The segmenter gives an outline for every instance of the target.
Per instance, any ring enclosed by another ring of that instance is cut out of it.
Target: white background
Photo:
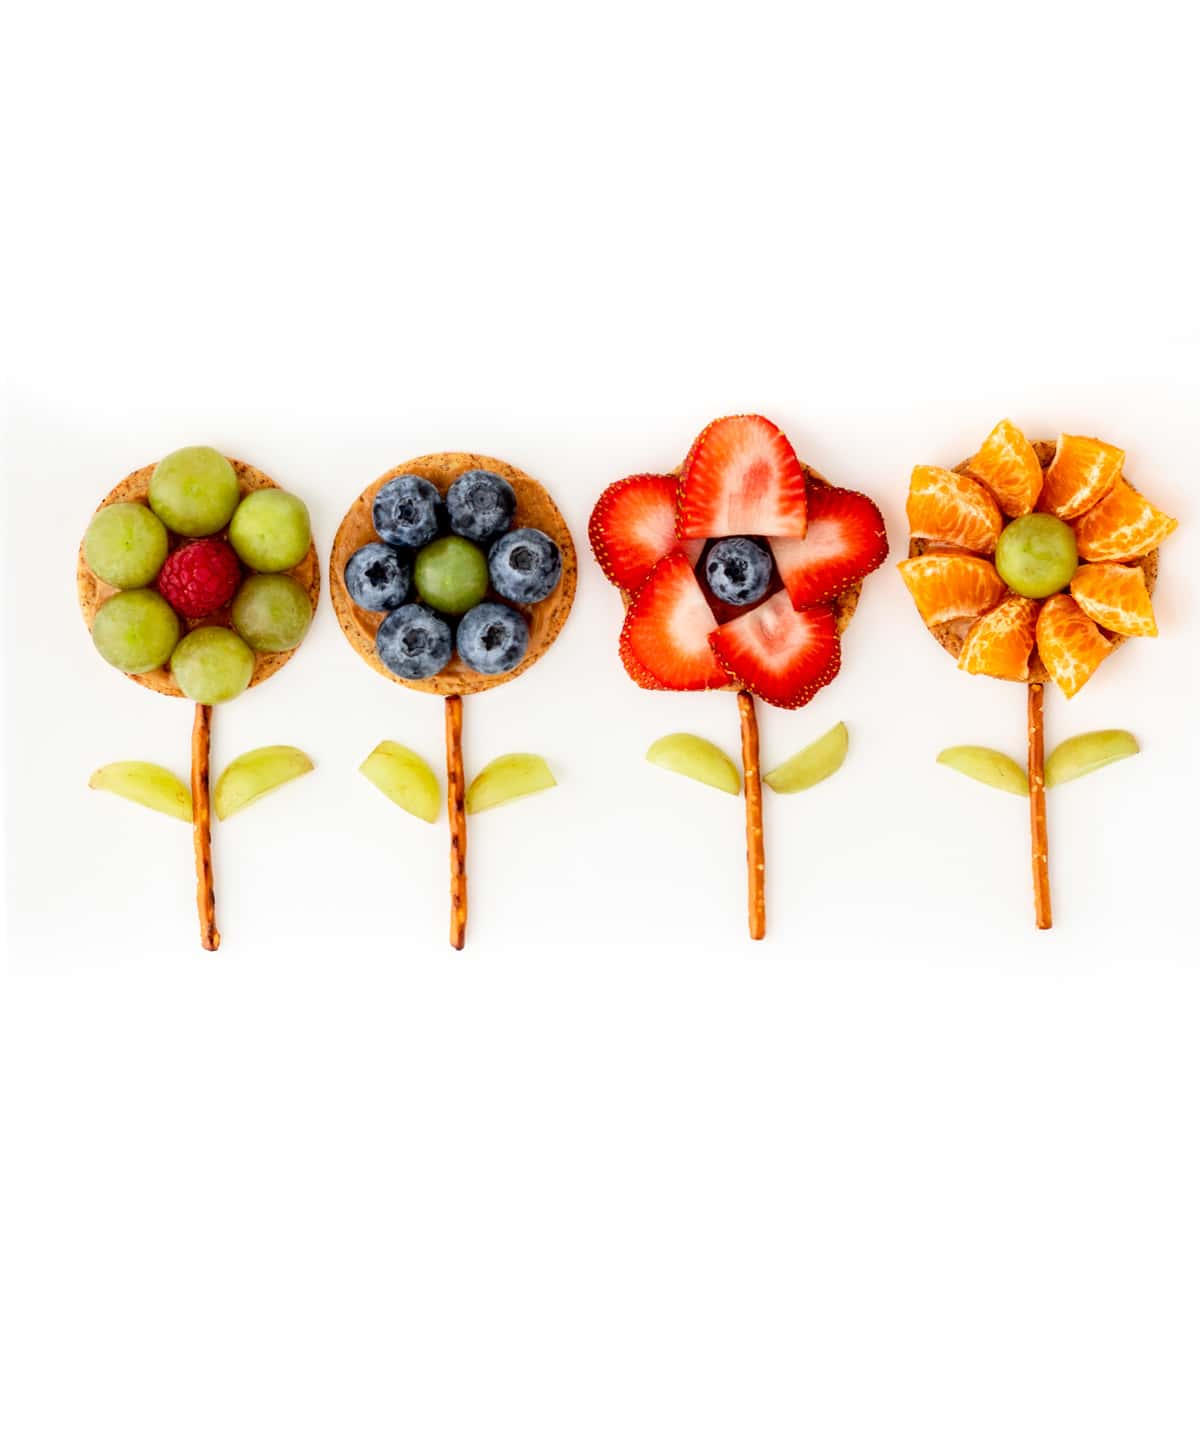
[[[1194,959],[1200,391],[1193,46],[1164,6],[664,6],[593,7],[41,6],[9,35],[4,96],[8,146],[5,683],[8,954],[0,999],[0,1433],[14,1444],[89,1441],[740,1441],[1138,1441],[1200,1438],[1200,1178],[1196,1162],[1200,981]],[[899,553],[909,468],[960,460],[1004,414],[1036,437],[1095,432],[1127,448],[1130,477],[1183,523],[1162,552],[1158,639],[1128,644],[1074,701],[1048,697],[1049,742],[1095,726],[1130,726],[1143,755],[1050,797],[1054,932],[1033,932],[1025,808],[933,765],[940,747],[972,740],[1022,752],[1021,689],[959,674],[923,631],[891,563],[868,583],[837,682],[800,714],[762,713],[768,766],[844,718],[853,740],[845,770],[813,793],[767,801],[769,938],[745,941],[741,803],[645,766],[651,739],[684,728],[737,747],[734,698],[640,694],[616,662],[619,601],[585,555],[576,610],[558,645],[530,675],[466,706],[468,771],[507,749],[544,752],[561,787],[472,823],[469,950],[446,948],[446,835],[390,808],[354,770],[385,735],[439,757],[440,705],[379,679],[345,645],[327,602],[292,665],[216,717],[215,766],[266,742],[305,747],[317,772],[215,832],[221,952],[198,950],[188,829],[86,789],[95,765],[130,756],[187,769],[189,709],[133,686],[96,659],[73,600],[74,550],[94,504],[123,474],[181,444],[204,441],[252,461],[308,500],[323,557],[345,506],[381,470],[425,450],[482,449],[548,483],[582,545],[591,501],[616,476],[671,466],[711,416],[751,407],[780,421],[806,461],[879,499]]]

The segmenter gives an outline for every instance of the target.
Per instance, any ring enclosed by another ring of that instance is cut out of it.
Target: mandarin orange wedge
[[[1068,698],[1078,692],[1113,648],[1112,644],[1069,595],[1061,593],[1051,597],[1043,605],[1036,622],[1036,641],[1040,658],[1047,671]]]
[[[907,514],[911,535],[985,554],[993,553],[1003,524],[1003,518],[992,496],[982,484],[967,476],[935,466],[917,466],[913,469],[907,503]]]
[[[1035,641],[1035,626],[1039,608],[1036,601],[1012,593],[1002,602],[977,620],[967,634],[958,661],[959,668],[969,673],[980,674],[1013,681],[1027,681],[1029,676],[1029,657]]]
[[[926,624],[931,627],[960,617],[976,616],[994,606],[1006,590],[1004,584],[990,562],[982,558],[951,552],[931,552],[899,562],[898,568]]]
[[[1177,526],[1177,521],[1157,509],[1123,479],[1119,479],[1103,499],[1076,521],[1075,528],[1079,555],[1087,561],[1122,561],[1144,556],[1160,544]]]
[[[1092,563],[1079,567],[1070,584],[1070,593],[1086,615],[1104,629],[1126,636],[1157,636],[1157,628],[1150,596],[1141,566],[1110,563]]]
[[[1079,516],[1105,497],[1120,477],[1125,458],[1125,451],[1094,438],[1060,434],[1053,459],[1046,471],[1041,499],[1043,507],[1066,521]]]
[[[1005,516],[1014,517],[1033,511],[1043,488],[1043,473],[1034,449],[1022,432],[1010,420],[1003,420],[993,429],[979,450],[966,464],[965,470],[991,490]]]

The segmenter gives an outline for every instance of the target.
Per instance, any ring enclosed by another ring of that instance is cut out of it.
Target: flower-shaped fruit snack
[[[1105,441],[1063,433],[1056,442],[1030,442],[1010,420],[998,423],[975,455],[952,470],[929,466],[914,467],[906,506],[911,535],[908,557],[898,567],[926,626],[965,672],[1029,684],[1029,770],[1037,925],[1051,926],[1047,862],[1043,766],[1043,683],[1052,679],[1069,699],[1126,638],[1158,635],[1150,596],[1157,576],[1158,547],[1178,523],[1155,507],[1122,476],[1126,453]]]
[[[751,936],[759,939],[765,932],[761,799],[754,697],[781,708],[801,708],[839,672],[842,635],[855,609],[863,578],[883,563],[888,547],[881,513],[863,494],[834,486],[798,458],[783,431],[761,415],[719,418],[704,429],[675,473],[641,473],[614,483],[600,496],[589,521],[589,539],[600,567],[621,592],[627,609],[618,649],[627,673],[647,690],[732,691],[738,693],[745,771]]]
[[[213,886],[208,773],[212,706],[229,701],[276,673],[292,656],[307,632],[319,594],[320,576],[306,505],[257,469],[206,446],[190,446],[130,474],[107,494],[92,518],[78,551],[77,584],[80,606],[98,652],[111,665],[153,691],[194,701],[191,814],[194,830],[202,946],[214,951],[219,944]]]
[[[544,486],[508,463],[486,456],[449,452],[422,456],[392,469],[367,487],[349,508],[336,534],[329,563],[333,607],[347,640],[365,662],[388,680],[445,698],[448,804],[451,833],[451,945],[462,949],[467,921],[466,814],[472,807],[462,765],[463,696],[501,685],[524,672],[547,652],[567,619],[576,590],[577,566],[573,540],[561,514]]]

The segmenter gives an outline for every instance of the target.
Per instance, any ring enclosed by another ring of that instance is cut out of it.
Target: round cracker
[[[529,669],[551,646],[565,623],[575,596],[578,568],[575,546],[564,519],[543,485],[507,462],[488,456],[457,452],[427,454],[392,468],[363,490],[344,516],[333,541],[329,566],[331,600],[339,623],[353,649],[381,676],[412,689],[441,696],[464,695],[485,691],[507,682]],[[383,614],[364,611],[352,600],[344,584],[344,568],[352,554],[367,543],[379,540],[371,514],[376,493],[389,481],[404,473],[419,476],[432,483],[443,496],[460,475],[475,468],[495,472],[511,485],[517,499],[513,527],[530,527],[544,532],[558,545],[562,558],[562,573],[555,589],[542,601],[527,607],[494,597],[524,615],[529,627],[529,647],[523,660],[508,673],[483,675],[468,668],[455,653],[445,668],[434,676],[418,680],[403,679],[384,666],[375,653],[375,636]]]
[[[956,661],[961,653],[967,634],[977,618],[967,617],[927,627],[933,637]],[[1153,594],[1158,572],[1158,550],[1155,549],[1143,557],[1130,559],[1124,564],[1139,565],[1143,572],[1148,593]],[[1029,660],[1029,676],[1021,685],[1031,682],[1047,682],[1051,680],[1050,675],[1038,656],[1036,641]],[[927,539],[910,538],[908,554],[910,558],[921,555],[930,550],[959,550]],[[1031,443],[1044,472],[1052,460],[1057,445],[1053,442],[1037,441]],[[1101,632],[1111,643],[1114,649],[1130,639],[1101,627]],[[958,473],[968,474],[969,457],[953,469]]]
[[[82,539],[77,559],[77,586],[81,611],[90,632],[99,606],[119,590],[101,581],[87,566]],[[156,462],[134,471],[112,489],[103,500],[96,511],[117,502],[137,502],[148,505],[149,486]],[[315,616],[320,590],[319,562],[314,543],[310,542],[308,552],[298,565],[281,574],[291,576],[305,589]],[[228,458],[236,474],[242,496],[259,489],[278,488],[278,483],[251,465],[233,458]],[[249,687],[256,686],[281,669],[294,654],[297,647],[283,652],[271,653],[255,652],[255,664]],[[176,686],[168,666],[145,673],[126,675],[139,684],[164,695],[182,698],[185,694]],[[231,625],[232,604],[212,616],[195,620],[180,618],[181,634],[203,625]],[[227,539],[228,528],[215,535]]]

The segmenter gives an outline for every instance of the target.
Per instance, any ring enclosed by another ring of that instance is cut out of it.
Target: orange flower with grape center
[[[1032,443],[1007,419],[996,426],[976,454],[953,471],[927,465],[914,468],[906,508],[913,542],[910,557],[897,565],[924,621],[964,671],[1015,681],[1053,679],[1068,697],[1075,695],[1114,648],[1129,637],[1158,635],[1150,595],[1157,570],[1157,548],[1178,523],[1155,507],[1123,478],[1124,451],[1098,439],[1062,434],[1055,443]]]

